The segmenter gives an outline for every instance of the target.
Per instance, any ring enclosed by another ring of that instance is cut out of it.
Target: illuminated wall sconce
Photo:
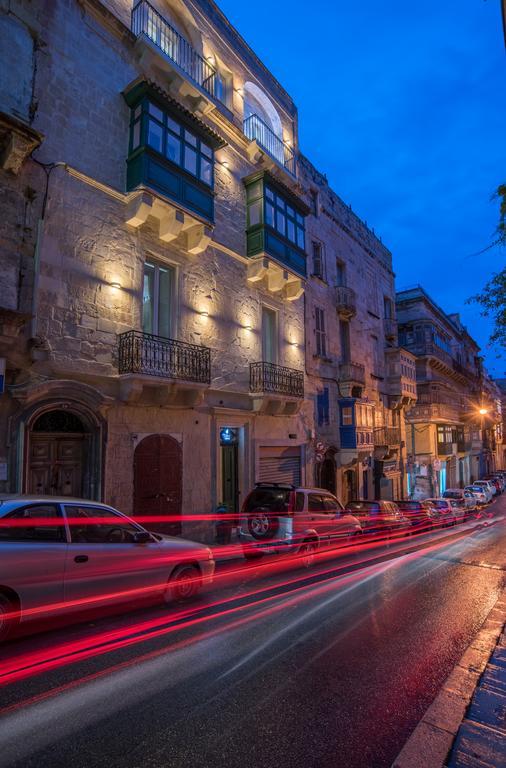
[[[289,342],[288,342],[290,346],[295,347],[299,346],[298,345],[297,341],[290,340]]]
[[[244,330],[251,331],[253,328],[251,324],[246,324],[242,326]]]
[[[228,169],[229,167],[229,162],[227,161],[222,161],[222,163],[220,164],[222,164],[224,168]]]
[[[117,289],[119,289],[122,287],[120,282],[116,281],[113,281],[109,283],[110,287]]]
[[[244,89],[242,87],[238,87],[240,88],[235,89],[237,94],[241,96],[242,98],[244,95]]]
[[[209,317],[209,312],[207,310],[203,310],[198,312],[202,317]]]

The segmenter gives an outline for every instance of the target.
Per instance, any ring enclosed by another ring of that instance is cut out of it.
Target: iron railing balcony
[[[131,27],[133,34],[137,37],[144,35],[148,38],[184,73],[194,82],[214,98],[218,98],[217,93],[217,81],[215,68],[199,54],[187,40],[181,36],[159,12],[146,0],[141,0],[133,7],[131,15]]]
[[[134,330],[130,330],[119,335],[119,374],[141,374],[210,385],[210,348],[174,340]]]
[[[342,382],[351,382],[359,384],[363,386],[365,385],[365,366],[361,364],[352,362],[341,362],[339,365],[339,377]]]
[[[304,398],[304,376],[302,371],[286,367],[263,361],[250,363],[250,393],[269,393],[283,395],[298,398]]]
[[[379,427],[374,429],[374,446],[392,446],[399,445],[401,441],[401,433],[399,427]]]
[[[438,442],[438,447],[437,449],[438,455],[444,456],[445,455],[452,455],[454,447],[453,443],[442,443]]]
[[[349,319],[355,316],[356,312],[356,294],[353,289],[345,286],[336,286],[335,291],[336,309],[339,316],[344,319]]]
[[[296,177],[296,160],[294,150],[283,142],[261,118],[257,114],[252,114],[244,120],[243,127],[243,131],[246,137],[251,140],[256,140],[259,145],[279,164],[285,168],[292,176]]]

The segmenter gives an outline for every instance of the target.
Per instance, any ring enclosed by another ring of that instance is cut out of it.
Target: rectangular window
[[[347,406],[342,408],[342,426],[351,426],[353,423],[353,410],[351,406]]]
[[[137,149],[141,144],[145,143],[153,150],[163,155],[171,162],[183,168],[208,186],[213,187],[214,154],[212,148],[161,108],[147,100],[131,111],[131,142],[130,151]],[[145,133],[143,134],[143,124]]]
[[[345,265],[341,260],[336,260],[336,286],[346,286],[345,273]]]
[[[317,394],[317,421],[319,426],[329,425],[329,391],[326,386],[322,391]]]
[[[350,323],[345,320],[340,320],[339,323],[340,336],[341,348],[341,362],[350,362],[351,358],[350,328]]]
[[[278,352],[277,337],[277,313],[273,310],[264,306],[262,309],[262,358],[264,362],[273,363],[277,363]]]
[[[171,338],[172,327],[172,312],[174,297],[175,275],[175,268],[168,266],[163,266],[146,262],[144,268],[143,298],[142,303],[143,331],[148,333],[166,338]]]
[[[325,318],[325,314],[323,309],[316,307],[315,310],[315,326],[316,348],[316,355],[322,357],[326,357],[326,339]]]
[[[303,250],[305,246],[304,221],[304,217],[300,214],[278,194],[265,185],[265,224],[274,228],[282,236]]]
[[[318,278],[323,279],[324,275],[323,262],[323,255],[322,244],[317,241],[313,241],[312,244],[313,268],[313,275]]]

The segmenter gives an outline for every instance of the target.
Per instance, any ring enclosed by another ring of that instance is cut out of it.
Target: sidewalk
[[[506,633],[505,628],[477,687],[465,718],[458,731],[448,763],[448,768],[498,768],[506,765]]]
[[[478,634],[444,684],[440,692],[394,762],[392,768],[506,768],[506,587],[497,601]]]

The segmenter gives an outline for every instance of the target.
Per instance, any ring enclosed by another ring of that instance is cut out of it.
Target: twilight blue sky
[[[489,200],[495,188],[506,179],[506,69],[499,0],[425,0],[419,4],[401,0],[311,0],[255,0],[254,4],[232,0],[217,0],[223,11],[292,97],[299,109],[299,139],[301,149],[328,178],[332,187],[380,235],[393,254],[398,289],[420,283],[447,312],[460,311],[463,320],[485,352],[488,369],[496,376],[506,374],[506,358],[497,359],[497,350],[486,349],[491,323],[480,317],[478,308],[463,302],[506,263],[506,250],[492,249],[478,256],[471,256],[493,242],[498,213],[498,202]]]

